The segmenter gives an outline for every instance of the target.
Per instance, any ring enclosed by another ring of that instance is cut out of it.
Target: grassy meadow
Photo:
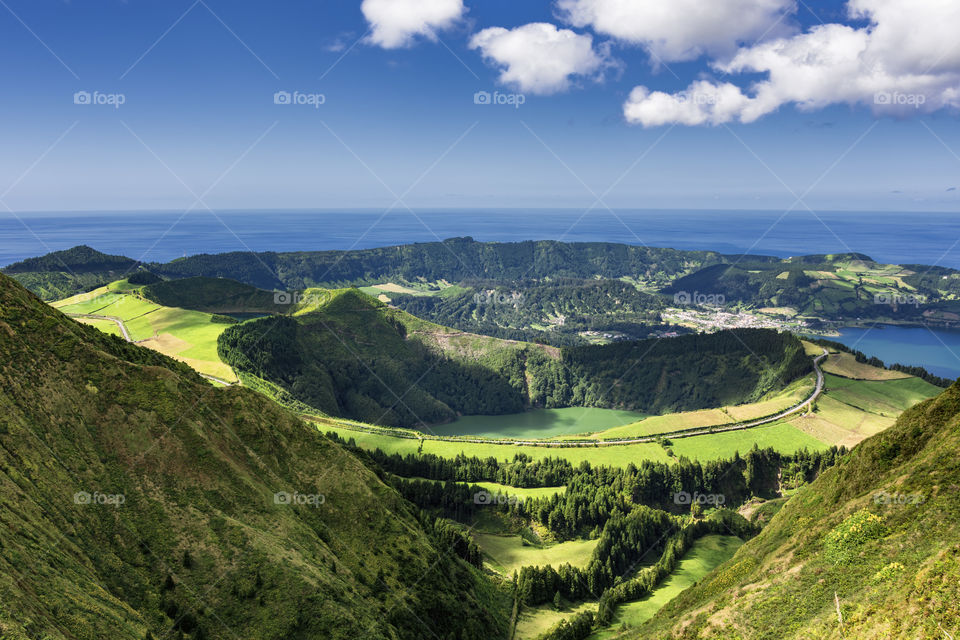
[[[589,640],[611,640],[615,638],[631,637],[630,628],[640,624],[651,618],[664,605],[734,555],[743,542],[740,538],[734,536],[716,535],[708,535],[696,541],[680,562],[674,572],[655,588],[649,596],[639,601],[622,604],[618,607],[612,626],[589,635]]]
[[[487,557],[489,565],[497,571],[508,577],[524,566],[542,566],[551,565],[556,568],[566,563],[576,567],[586,567],[599,540],[573,540],[539,547],[526,542],[520,535],[501,535],[486,533],[474,533],[473,538]]]
[[[233,382],[237,379],[232,369],[221,361],[217,353],[217,339],[228,324],[212,322],[212,314],[178,308],[164,307],[139,296],[124,279],[101,288],[52,303],[54,307],[67,314],[84,314],[116,317],[123,322],[133,341],[182,361],[202,373]],[[120,336],[120,331],[113,321],[87,318],[81,320],[109,333]]]

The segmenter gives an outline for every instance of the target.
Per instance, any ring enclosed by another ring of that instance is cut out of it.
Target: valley
[[[429,535],[455,549],[457,555],[494,584],[507,634],[516,640],[632,638],[667,606],[724,566],[739,547],[762,531],[772,506],[802,491],[861,442],[886,433],[908,407],[941,394],[940,380],[920,369],[891,368],[839,344],[766,328],[709,327],[709,332],[658,337],[669,329],[670,307],[659,307],[661,315],[627,318],[614,303],[620,327],[649,325],[658,338],[541,344],[481,323],[447,327],[408,313],[397,299],[462,300],[467,293],[518,307],[521,297],[493,289],[480,292],[446,279],[415,284],[400,278],[358,288],[308,288],[289,296],[226,278],[198,275],[175,280],[138,269],[134,275],[50,303],[53,308],[118,339],[173,357],[202,375],[217,395],[237,386],[306,420],[300,424],[387,473],[381,480],[434,521]],[[731,511],[749,498],[761,502],[751,521]],[[559,313],[535,331],[551,331],[566,325],[568,315]],[[524,290],[546,299],[564,293],[566,286]],[[611,289],[590,289],[590,304],[602,304]],[[636,308],[649,313],[652,297]],[[685,331],[705,329],[693,321]]]

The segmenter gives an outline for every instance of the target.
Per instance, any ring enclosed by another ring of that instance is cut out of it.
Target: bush
[[[861,509],[846,519],[825,537],[826,557],[836,564],[849,564],[865,543],[885,537],[889,531],[882,518],[865,509]]]

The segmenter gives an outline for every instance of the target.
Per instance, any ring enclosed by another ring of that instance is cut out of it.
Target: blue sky
[[[463,2],[451,20],[441,15],[461,0],[418,0],[418,11],[434,2],[441,18],[424,17],[421,31],[404,32],[411,15],[390,13],[410,0],[379,0],[367,6],[347,1],[128,0],[5,0],[0,12],[3,99],[0,103],[0,199],[13,210],[180,209],[200,202],[215,208],[377,208],[401,202],[414,208],[479,207],[589,207],[599,201],[614,208],[780,208],[808,206],[820,210],[955,210],[960,202],[960,132],[955,105],[959,64],[952,52],[940,60],[902,42],[939,47],[935,25],[946,25],[955,46],[955,11],[934,0],[909,3],[915,23],[889,11],[890,0],[854,0],[862,14],[852,18],[846,3],[778,0],[728,0],[730,21],[713,16],[706,31],[649,34],[614,15],[616,0],[504,1]],[[861,70],[837,72],[844,60],[813,70],[823,77],[802,87],[794,67],[774,67],[778,80],[758,89],[771,72],[757,67],[771,41],[810,47],[805,35],[832,30],[839,48],[845,36],[871,38],[868,53],[885,70],[882,76]],[[873,89],[895,95],[900,87],[909,95],[923,95],[923,107],[877,108]],[[545,56],[539,36],[523,29],[533,23],[547,36],[585,45],[575,52],[560,48]],[[475,104],[476,92],[522,95],[523,105]],[[323,104],[274,104],[277,91],[323,96]],[[740,34],[745,8],[759,12],[755,31]],[[685,90],[708,106],[691,109],[675,97]],[[76,91],[97,99],[124,104],[74,104]],[[681,14],[666,24],[688,25]],[[641,5],[683,6],[644,0]]]

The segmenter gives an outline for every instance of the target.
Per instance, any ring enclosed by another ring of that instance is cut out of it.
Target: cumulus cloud
[[[581,34],[546,23],[531,23],[509,30],[501,27],[487,28],[474,35],[469,43],[471,48],[480,50],[485,59],[501,69],[499,81],[525,92],[541,94],[555,93],[569,88],[572,76],[578,76],[599,78],[605,69],[613,64],[606,49],[594,50],[592,37],[587,34]]]
[[[627,121],[651,127],[666,124],[720,124],[733,121],[752,122],[788,103],[805,110],[819,109],[831,104],[865,104],[879,114],[909,115],[960,106],[960,47],[955,36],[960,30],[960,4],[953,0],[851,0],[847,6],[851,18],[867,20],[868,26],[856,28],[840,24],[816,25],[809,32],[745,47],[725,61],[714,60],[713,69],[727,74],[765,73],[767,78],[743,89],[731,83],[708,80],[695,81],[683,92],[671,94],[636,87],[623,106]]]
[[[732,54],[740,43],[750,44],[762,38],[785,35],[790,25],[786,15],[795,10],[795,0],[559,0],[557,6],[559,18],[577,27],[591,27],[596,31],[627,42],[644,46],[652,55],[655,62],[668,62],[694,59],[704,54],[721,57]]]
[[[410,46],[418,36],[432,39],[436,38],[435,32],[451,26],[461,18],[465,10],[462,0],[363,0],[361,10],[370,26],[369,42],[388,49]]]

